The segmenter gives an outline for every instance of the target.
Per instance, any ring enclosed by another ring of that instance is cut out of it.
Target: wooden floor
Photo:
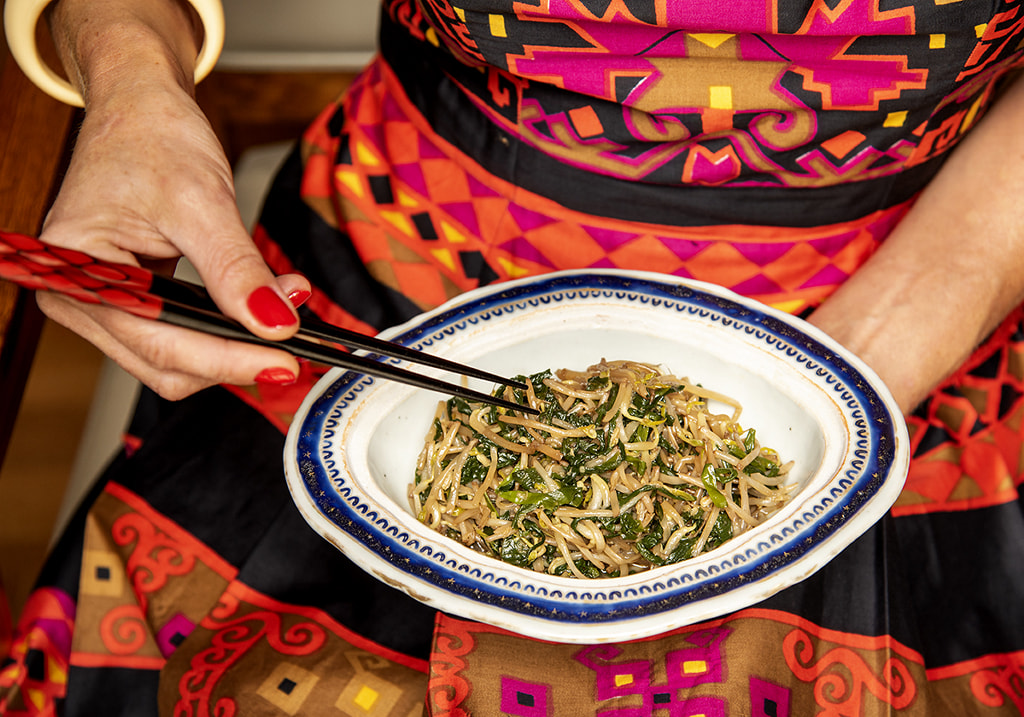
[[[8,451],[0,472],[0,572],[13,616],[18,615],[37,575],[47,550],[67,482],[70,475],[102,362],[102,355],[88,343],[54,323],[46,322]]]

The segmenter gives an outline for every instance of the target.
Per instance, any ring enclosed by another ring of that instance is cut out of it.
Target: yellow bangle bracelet
[[[43,10],[53,0],[7,0],[4,9],[4,25],[8,46],[12,56],[26,76],[38,87],[51,96],[67,104],[80,107],[85,106],[81,94],[42,60],[36,44],[36,27]],[[196,60],[195,73],[195,83],[199,82],[211,72],[223,48],[225,29],[224,13],[220,0],[188,0],[199,16],[204,29],[204,40]]]

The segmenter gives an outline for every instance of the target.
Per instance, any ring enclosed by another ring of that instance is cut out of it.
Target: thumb
[[[288,296],[303,288],[304,279],[291,275],[282,282],[271,272],[249,236],[242,231],[209,242],[189,257],[211,296],[224,313],[242,323],[248,330],[261,337],[272,340],[282,340],[294,334],[299,325],[299,318]]]

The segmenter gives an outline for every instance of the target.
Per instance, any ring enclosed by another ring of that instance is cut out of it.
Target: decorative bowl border
[[[674,623],[706,619],[765,597],[814,573],[886,512],[899,494],[909,463],[907,430],[886,388],[861,361],[820,332],[789,315],[718,287],[659,274],[588,271],[550,274],[472,291],[436,310],[382,333],[382,337],[424,350],[465,328],[509,312],[601,296],[692,314],[732,331],[742,332],[779,353],[818,384],[827,386],[851,429],[844,465],[800,512],[789,515],[755,543],[742,550],[723,548],[696,559],[657,570],[657,580],[621,586],[602,581],[547,577],[498,563],[490,570],[467,563],[458,545],[426,543],[366,499],[356,482],[338,466],[329,449],[347,415],[378,382],[360,373],[332,371],[311,391],[291,426],[285,451],[286,474],[294,500],[310,525],[371,573],[427,603],[518,631],[557,640],[598,642],[653,634],[669,628],[663,617],[676,613]]]

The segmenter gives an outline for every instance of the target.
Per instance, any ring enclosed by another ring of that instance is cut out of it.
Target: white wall
[[[218,66],[222,69],[331,69],[354,70],[364,66],[375,49],[380,0],[223,0],[226,18],[225,47]]]

